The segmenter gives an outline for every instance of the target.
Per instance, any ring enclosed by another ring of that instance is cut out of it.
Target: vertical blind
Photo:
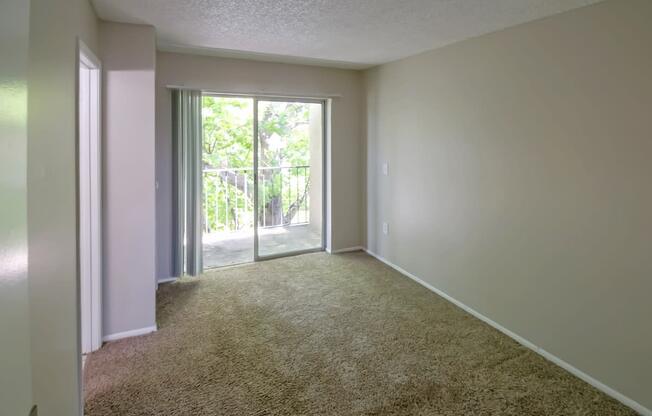
[[[202,95],[200,91],[178,89],[172,91],[173,179],[174,194],[173,213],[173,257],[174,261],[173,268],[174,276],[180,277],[184,274],[195,276],[203,272],[202,258],[201,212],[202,178],[202,132],[201,103]]]

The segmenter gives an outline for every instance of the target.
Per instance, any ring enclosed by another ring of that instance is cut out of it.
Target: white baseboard
[[[354,246],[352,247],[344,248],[340,249],[332,250],[327,249],[326,251],[330,254],[336,254],[349,252],[360,251],[365,251],[364,247],[360,246]]]
[[[601,391],[644,416],[652,416],[652,411],[639,403],[597,380],[556,356],[537,346],[528,340],[504,327],[442,291],[431,285],[379,255],[367,249],[362,249],[367,253],[402,274],[430,290],[479,319],[505,334],[524,346],[530,349]]]
[[[106,342],[115,341],[120,339],[138,336],[148,334],[157,331],[157,326],[155,325],[149,327],[141,328],[133,330],[121,332],[104,336],[102,341]]]
[[[169,278],[165,278],[157,280],[157,285],[160,284],[174,282],[179,278],[176,277],[167,277]]]

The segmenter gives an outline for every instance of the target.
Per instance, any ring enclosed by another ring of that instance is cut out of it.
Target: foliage
[[[203,147],[205,231],[224,230],[235,230],[253,226],[253,100],[244,98],[207,97],[203,97]],[[260,101],[258,130],[259,138],[259,197],[260,203],[259,216],[261,225],[274,225],[307,220],[309,168],[287,168],[309,165],[310,134],[309,130],[310,104],[287,102]]]
[[[203,99],[202,115],[203,131],[203,163],[206,168],[240,168],[253,166],[253,117],[253,104],[252,100],[239,98],[221,98],[206,96]]]

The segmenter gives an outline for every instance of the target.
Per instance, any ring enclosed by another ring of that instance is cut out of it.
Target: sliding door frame
[[[327,173],[326,164],[327,160],[326,155],[326,100],[322,99],[293,97],[271,96],[254,96],[254,187],[255,198],[254,203],[254,261],[268,260],[277,258],[323,251],[325,250],[326,220],[326,171]],[[322,203],[321,212],[322,222],[320,239],[321,243],[319,247],[292,251],[261,256],[259,253],[258,217],[258,139],[258,105],[259,101],[270,102],[295,102],[321,105],[321,120],[322,178],[321,185]]]
[[[254,187],[254,213],[253,217],[254,225],[254,262],[262,261],[303,254],[324,251],[326,247],[327,217],[327,174],[329,170],[327,166],[328,157],[327,150],[328,125],[327,120],[327,105],[328,99],[312,97],[254,94],[220,93],[216,92],[202,91],[202,96],[215,97],[247,98],[253,100],[253,165]],[[258,213],[259,195],[258,166],[259,161],[258,148],[258,105],[260,101],[291,102],[321,104],[321,146],[322,172],[321,188],[322,200],[321,215],[322,219],[321,230],[321,243],[319,247],[261,256],[259,252]]]

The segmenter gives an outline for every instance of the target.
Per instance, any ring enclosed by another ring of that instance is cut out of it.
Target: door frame
[[[328,168],[327,163],[329,159],[327,153],[328,149],[327,142],[328,133],[327,112],[329,98],[319,98],[307,96],[300,96],[276,94],[260,94],[215,92],[202,90],[202,96],[213,97],[247,98],[253,100],[253,144],[254,208],[254,255],[253,262],[256,262],[297,255],[325,251],[327,238],[326,234],[328,229],[327,206],[328,201],[327,194]],[[320,104],[322,108],[322,136],[321,140],[322,156],[322,204],[321,213],[322,217],[321,234],[321,243],[319,247],[270,255],[260,256],[259,251],[258,224],[258,151],[258,101],[294,102]]]
[[[79,313],[80,341],[82,354],[100,349],[102,342],[102,166],[101,113],[102,67],[101,62],[82,40],[78,38],[77,93],[77,186],[78,234]],[[85,101],[80,98],[84,92],[81,85],[81,69],[89,70],[87,92],[88,108],[81,108]],[[88,142],[84,140],[87,136]]]
[[[326,108],[327,104],[325,99],[294,97],[272,96],[254,96],[254,127],[253,131],[254,141],[254,245],[254,261],[260,261],[322,251],[325,251],[326,231],[326,188],[327,173],[326,165],[327,161],[326,154],[326,119]],[[322,132],[321,144],[322,154],[322,181],[321,185],[322,201],[321,218],[322,216],[321,235],[321,243],[319,247],[261,256],[259,253],[258,216],[258,150],[258,105],[259,101],[293,102],[321,104]]]

